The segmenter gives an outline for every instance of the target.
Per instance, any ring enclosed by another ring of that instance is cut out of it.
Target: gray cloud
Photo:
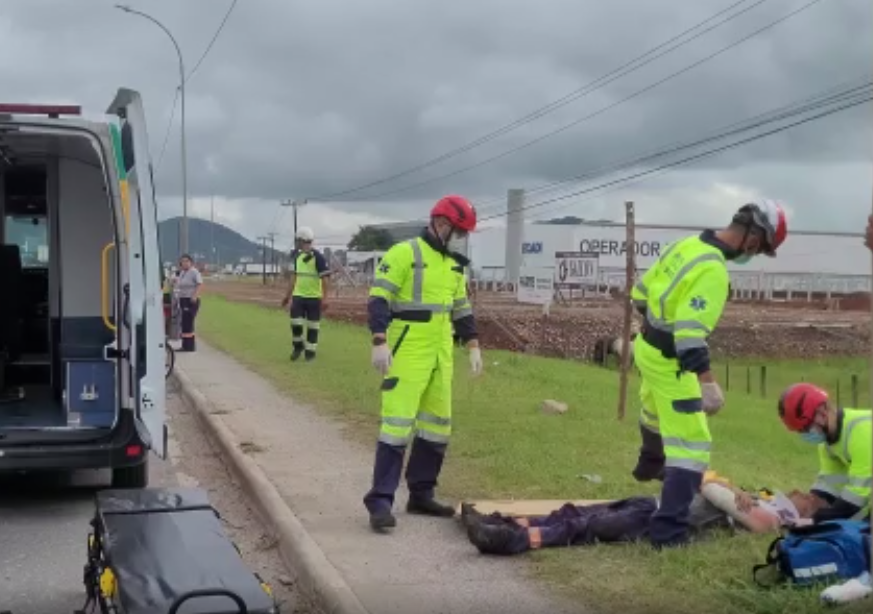
[[[337,192],[393,174],[469,142],[575,90],[730,4],[729,0],[613,0],[609,2],[486,0],[434,4],[397,0],[290,2],[279,0],[240,0],[223,33],[188,86],[189,186],[198,212],[213,193],[219,197],[219,216],[250,235],[263,233],[276,217],[276,200]],[[342,233],[369,219],[415,218],[432,198],[449,191],[498,200],[508,188],[554,181],[682,139],[687,139],[869,73],[873,42],[873,4],[862,0],[825,0],[805,12],[685,74],[542,143],[457,176],[367,202],[342,202],[308,209],[322,234]],[[139,89],[146,100],[153,156],[161,151],[177,78],[175,54],[164,34],[148,21],[116,11],[109,0],[4,0],[0,23],[0,74],[4,99],[77,101],[93,113],[101,113],[119,85]],[[865,106],[704,161],[690,168],[605,195],[598,215],[612,215],[627,194],[656,199],[668,192],[678,199],[674,207],[660,207],[658,216],[679,220],[695,202],[710,202],[718,184],[784,197],[792,203],[798,224],[851,230],[870,205],[870,105]],[[615,102],[738,39],[803,3],[771,0],[671,54],[509,134],[438,165],[349,196],[376,195],[448,174],[510,149]],[[190,70],[211,38],[230,2],[213,0],[152,0],[131,3],[161,20],[178,38]],[[178,111],[157,178],[164,215],[180,211]],[[570,198],[556,214],[594,212],[592,203]]]

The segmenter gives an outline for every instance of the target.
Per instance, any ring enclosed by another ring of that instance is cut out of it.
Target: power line
[[[371,196],[347,199],[351,201],[368,201],[407,191],[465,173],[511,155],[554,136],[593,118],[643,94],[695,68],[736,47],[767,30],[772,28],[810,8],[823,0],[811,0],[811,1],[780,18],[771,22],[738,40],[671,74],[611,104],[535,139],[479,162],[449,173],[427,180]]]
[[[185,78],[186,85],[198,69],[211,50],[213,46],[226,24],[230,15],[237,4],[238,0],[233,0],[225,14],[221,22],[209,43],[192,70],[188,74]],[[180,85],[176,87],[170,116],[165,133],[161,150],[155,169],[155,174],[159,170],[168,142],[180,94]]]
[[[630,67],[656,52],[747,1],[741,0],[718,12],[699,23],[662,43],[639,56],[584,86],[567,94],[561,98],[536,109],[530,113],[469,143],[393,175],[353,188],[311,199],[324,201],[363,190],[367,188],[382,184],[434,165],[477,147],[583,97],[622,76],[637,69],[686,44],[763,3],[768,0],[761,0],[724,20],[700,32],[691,38],[659,54],[655,55],[632,69],[622,73],[621,71]]]
[[[674,168],[688,164],[772,135],[791,129],[800,125],[814,121],[873,100],[873,95],[867,95],[851,102],[847,102],[837,107],[774,129],[700,153],[690,156],[621,178],[602,183],[595,186],[524,206],[522,211],[536,208],[620,184],[624,184],[660,171],[668,172]],[[506,216],[508,212],[485,217],[480,221],[485,221]]]
[[[226,24],[231,14],[238,2],[238,0],[232,0],[231,4],[227,10],[221,22],[209,43],[200,58],[186,78],[186,84],[189,82],[211,50]]]
[[[582,182],[654,161],[662,157],[718,140],[770,123],[807,112],[839,100],[847,96],[856,95],[871,87],[873,82],[865,80],[859,84],[856,79],[850,85],[846,83],[826,89],[816,94],[743,120],[722,127],[694,140],[677,141],[634,157],[602,166],[565,179],[550,182],[526,189],[528,194],[551,190],[572,183]],[[504,201],[495,199],[476,205],[480,212],[487,209],[505,205]]]

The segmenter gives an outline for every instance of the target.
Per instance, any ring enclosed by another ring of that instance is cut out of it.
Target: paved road
[[[96,490],[108,486],[108,472],[81,472],[71,476],[26,476],[0,479],[0,610],[11,610],[13,614],[71,614],[85,602],[82,579],[88,523],[93,513],[93,498]],[[250,567],[272,584],[280,599],[298,607],[284,607],[282,612],[309,611],[295,597],[294,580],[283,568],[275,551],[205,438],[193,416],[188,413],[175,394],[170,393],[171,432],[170,457],[167,461],[151,458],[151,486],[201,486],[208,490],[212,501],[222,514],[226,529],[240,548]]]

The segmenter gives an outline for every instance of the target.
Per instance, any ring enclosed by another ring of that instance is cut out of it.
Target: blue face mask
[[[743,265],[747,264],[752,260],[753,256],[745,252],[731,261],[736,264]]]
[[[807,432],[801,433],[801,438],[806,442],[812,444],[820,444],[826,442],[826,437],[824,433],[820,431],[816,430],[812,430]]]

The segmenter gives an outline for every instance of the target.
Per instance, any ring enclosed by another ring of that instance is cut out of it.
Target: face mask
[[[740,265],[744,265],[749,263],[752,260],[753,256],[747,253],[744,253],[734,259],[733,258],[733,263]]]
[[[447,244],[447,251],[452,252],[459,253],[463,255],[466,251],[466,237],[458,237],[453,233],[449,240]]]
[[[824,433],[820,431],[816,430],[812,430],[801,434],[801,438],[807,443],[814,444],[820,444],[826,442],[826,437]]]

